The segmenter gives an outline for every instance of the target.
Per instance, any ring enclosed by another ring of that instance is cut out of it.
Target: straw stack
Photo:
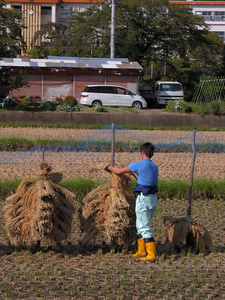
[[[135,200],[130,187],[130,176],[127,174],[118,175],[111,173],[109,173],[111,177],[111,182],[100,186],[93,190],[85,196],[81,203],[80,218],[81,226],[81,230],[87,232],[82,241],[83,244],[95,244],[97,234],[102,233],[104,239],[107,243],[112,244],[116,243],[119,245],[129,246],[136,238],[135,220]]]
[[[36,175],[27,178],[22,181],[18,187],[17,192],[6,199],[6,203],[3,209],[5,222],[5,228],[11,244],[18,245],[26,245],[35,242],[38,244],[45,237],[47,240],[48,244],[55,243],[59,243],[64,240],[66,240],[71,230],[72,219],[75,209],[70,200],[76,195],[58,183],[62,180],[62,174],[58,173],[51,173],[51,167],[46,163],[42,163],[40,166],[40,173]]]
[[[193,219],[190,217],[172,217],[168,216],[164,218],[164,223],[167,229],[166,236],[165,251],[166,253],[166,248],[171,250],[167,252],[173,252],[173,250],[178,250],[181,245],[185,245],[186,248],[191,250],[197,253],[201,252],[205,252],[209,251],[212,244],[212,239],[207,229],[200,225],[198,221]]]

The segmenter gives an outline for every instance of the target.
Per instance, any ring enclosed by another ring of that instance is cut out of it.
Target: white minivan
[[[84,90],[81,94],[79,103],[82,105],[86,105],[94,107],[99,106],[112,106],[121,107],[119,106],[131,107],[137,109],[146,108],[147,104],[146,100],[141,96],[123,87],[114,85],[87,85]]]

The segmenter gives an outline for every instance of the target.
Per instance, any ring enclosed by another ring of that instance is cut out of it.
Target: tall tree
[[[137,0],[120,0],[116,7],[116,45],[115,49],[117,57],[127,57],[131,60],[135,59],[139,61],[145,59],[157,57],[163,57],[167,55],[179,55],[183,56],[187,53],[188,45],[191,41],[196,44],[195,38],[201,34],[203,28],[208,28],[202,18],[192,14],[191,10],[187,7],[183,5],[171,5],[168,0],[155,0],[151,1],[145,0],[141,1]],[[77,13],[72,16],[70,23],[69,32],[73,34],[73,43],[79,46],[79,51],[82,52],[91,47],[90,44],[97,48],[106,42],[108,57],[110,53],[109,40],[110,42],[110,7],[105,5],[101,8],[93,7],[82,13]]]
[[[213,74],[218,71],[218,65],[220,65],[223,48],[224,47],[223,40],[215,34],[210,32],[207,25],[202,17],[194,15],[189,7],[185,5],[170,4],[168,0],[120,0],[116,5],[115,30],[115,57],[125,57],[133,61],[138,61],[142,66],[144,70],[141,80],[141,84],[146,85],[151,85],[155,81],[164,78],[172,80],[179,80],[183,83],[188,85],[194,78],[198,79],[201,74]],[[110,6],[106,4],[101,6],[93,6],[83,12],[75,12],[70,18],[63,40],[61,36],[50,33],[50,27],[48,30],[48,37],[52,36],[51,41],[57,40],[56,49],[61,55],[65,55],[95,57],[110,57],[111,10]],[[62,39],[64,47],[59,46]],[[52,30],[56,29],[53,25]]]
[[[25,52],[26,46],[21,34],[21,30],[23,23],[21,15],[18,11],[6,9],[4,1],[0,0],[0,57],[9,58],[17,57],[21,53],[21,49]],[[25,79],[23,74],[18,74],[16,75],[12,73],[11,68],[2,68],[0,71],[0,97],[4,97],[8,92],[11,89],[19,87],[25,84]]]
[[[65,55],[68,43],[69,43],[68,38],[68,37],[65,33],[66,29],[66,25],[58,23],[48,22],[48,23],[42,26],[41,30],[37,31],[34,36],[34,38],[32,42],[32,48],[28,53],[31,57],[36,58],[43,58],[52,53],[56,55]]]
[[[111,21],[110,13],[110,9],[108,5],[104,5],[101,10],[98,6],[94,6],[88,9],[84,12],[77,12],[70,18],[67,32],[70,37],[70,41],[69,46],[74,52],[76,56],[108,57],[110,52],[110,46],[109,48],[110,38],[110,19]]]
[[[15,57],[19,55],[21,53],[21,49],[25,51],[26,47],[26,46],[21,34],[21,29],[23,25],[22,17],[20,13],[18,11],[10,9],[6,9],[4,1],[0,0],[0,57]]]

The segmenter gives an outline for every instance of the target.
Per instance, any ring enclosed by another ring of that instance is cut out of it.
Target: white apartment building
[[[223,39],[225,43],[225,1],[193,1],[187,0],[185,1],[170,1],[170,3],[177,4],[185,5],[189,5],[192,9],[193,14],[203,17],[205,21],[210,27],[210,31],[217,33],[219,36],[223,38]]]

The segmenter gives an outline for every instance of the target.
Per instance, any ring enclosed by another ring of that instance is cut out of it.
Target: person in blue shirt
[[[135,207],[136,221],[138,251],[131,256],[136,257],[140,257],[141,260],[147,260],[155,263],[156,257],[156,246],[153,233],[151,226],[151,221],[156,211],[157,205],[158,177],[158,167],[151,159],[153,155],[155,150],[155,146],[151,143],[145,143],[139,147],[140,151],[141,159],[142,160],[132,163],[124,168],[114,167],[110,165],[106,166],[105,170],[112,172],[116,174],[131,173],[137,180],[137,184],[134,188],[133,191],[137,196]]]

